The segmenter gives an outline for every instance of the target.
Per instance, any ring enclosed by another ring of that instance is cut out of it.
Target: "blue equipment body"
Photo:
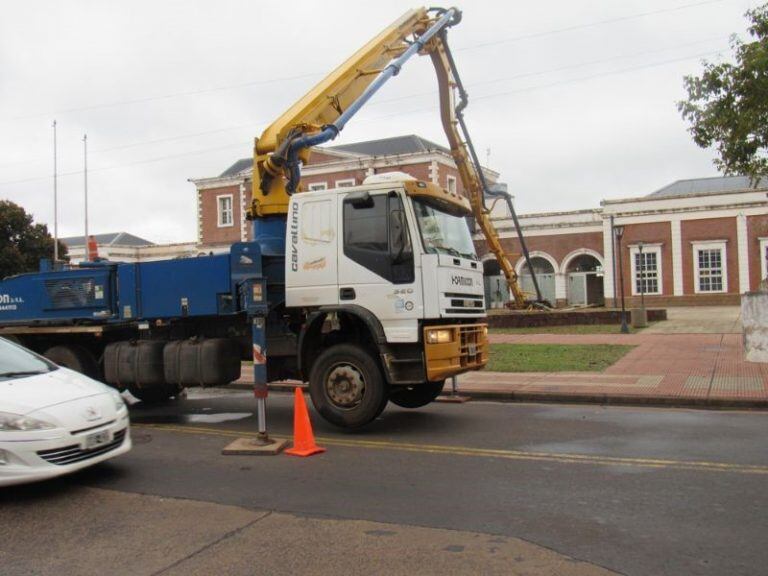
[[[263,257],[258,242],[235,243],[227,254],[141,263],[92,263],[64,270],[23,274],[0,280],[0,326],[19,324],[39,325],[50,324],[114,324],[139,321],[185,317],[205,317],[228,316],[241,313],[258,314],[267,303],[267,296],[273,303],[283,300],[283,256]],[[273,275],[263,292],[264,302],[253,303],[252,283],[262,280],[262,272],[265,268]]]

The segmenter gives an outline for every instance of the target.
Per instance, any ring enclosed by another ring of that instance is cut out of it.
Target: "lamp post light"
[[[621,333],[626,334],[630,332],[627,324],[625,304],[624,287],[624,281],[622,257],[621,241],[623,236],[624,230],[624,226],[615,226],[613,232],[618,245],[618,261],[621,298]]]

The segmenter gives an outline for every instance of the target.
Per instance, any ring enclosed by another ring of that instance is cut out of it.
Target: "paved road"
[[[220,449],[233,438],[255,430],[249,393],[193,394],[188,400],[154,408],[133,407],[136,447],[130,455],[70,478],[0,495],[0,560],[17,569],[2,573],[57,573],[56,564],[30,558],[40,539],[66,559],[72,555],[73,535],[67,532],[62,506],[80,510],[85,523],[98,511],[115,506],[131,519],[119,522],[120,514],[94,517],[94,529],[79,528],[75,535],[82,548],[92,537],[96,551],[110,551],[109,538],[118,533],[127,539],[128,557],[140,562],[142,546],[153,544],[140,573],[215,573],[214,566],[228,565],[232,573],[299,571],[319,573],[378,572],[554,574],[757,574],[768,565],[767,531],[768,417],[763,413],[472,403],[461,405],[436,404],[416,412],[391,408],[362,434],[337,432],[315,418],[316,433],[329,452],[309,459],[220,456]],[[274,394],[269,403],[273,434],[288,435],[291,424],[291,398]],[[203,508],[174,512],[168,502]],[[107,504],[89,508],[88,500]],[[166,539],[167,554],[157,547]],[[120,567],[120,553],[110,552]]]

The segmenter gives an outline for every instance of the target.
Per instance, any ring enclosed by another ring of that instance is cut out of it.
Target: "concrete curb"
[[[474,399],[500,402],[578,404],[593,404],[602,405],[691,408],[708,409],[737,409],[768,410],[768,399],[722,398],[709,398],[678,396],[664,396],[654,395],[644,396],[598,393],[586,393],[568,394],[557,392],[508,391],[474,389],[465,387],[460,389],[461,393]],[[274,392],[293,392],[296,384],[288,383],[271,383],[268,388]],[[252,384],[240,382],[230,384],[226,388],[252,391]],[[306,389],[306,384],[301,386]]]

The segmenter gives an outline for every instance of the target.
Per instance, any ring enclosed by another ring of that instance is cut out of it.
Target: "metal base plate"
[[[461,395],[440,395],[434,400],[438,402],[455,403],[464,403],[470,401],[472,397]]]
[[[222,455],[277,455],[284,449],[287,444],[287,440],[269,439],[266,443],[257,438],[249,437],[251,438],[240,438],[227,445],[222,451]]]

